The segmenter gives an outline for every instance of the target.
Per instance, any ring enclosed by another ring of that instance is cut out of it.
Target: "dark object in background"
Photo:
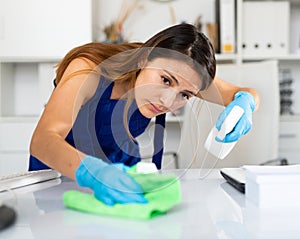
[[[280,96],[280,114],[283,115],[292,115],[294,114],[292,109],[293,105],[293,99],[292,101],[293,95],[293,90],[292,88],[293,80],[292,76],[291,71],[290,69],[280,69],[279,72],[279,78]]]
[[[1,205],[0,208],[0,230],[2,230],[8,227],[14,223],[16,219],[16,212],[11,208],[5,205]]]

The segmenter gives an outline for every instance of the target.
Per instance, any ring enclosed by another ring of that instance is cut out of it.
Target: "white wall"
[[[202,15],[202,19],[204,23],[215,21],[215,16],[214,12],[215,0],[176,0],[169,3],[163,3],[150,0],[139,0],[134,10],[127,20],[124,25],[124,30],[125,38],[130,41],[145,41],[157,32],[173,24],[182,22],[183,21],[190,23],[194,23],[196,19],[199,15]],[[104,27],[109,24],[119,16],[117,15],[123,15],[124,13],[135,0],[94,0],[94,36],[95,40],[103,40],[105,36],[102,31]],[[175,19],[171,16],[172,8],[174,13]]]
[[[44,58],[57,58],[62,57],[72,48],[91,40],[92,34],[91,0],[46,0],[42,1],[38,0],[28,0],[24,1],[14,0],[0,0],[0,58],[12,58],[14,59],[27,58],[37,59],[37,57]]]

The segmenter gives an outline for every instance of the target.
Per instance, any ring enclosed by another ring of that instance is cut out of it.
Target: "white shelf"
[[[55,69],[54,67],[56,63],[52,62],[0,62],[0,117],[9,118],[19,117],[21,119],[35,117],[40,115],[53,89],[53,80],[55,77]]]
[[[300,1],[298,0],[289,0],[288,1],[292,3],[290,4],[297,4],[295,5],[300,4]],[[268,0],[259,0],[262,1],[266,1],[267,2],[271,0]],[[246,0],[249,1],[259,1],[257,0]],[[273,1],[284,1],[282,0],[272,0]]]
[[[300,122],[300,115],[281,115],[280,117],[280,121],[283,122]]]
[[[19,117],[0,117],[0,124],[3,123],[37,123],[40,117],[41,116],[35,116],[21,117],[17,116]]]
[[[238,55],[236,54],[216,54],[216,60],[219,61],[236,61],[238,59]]]
[[[300,61],[300,55],[293,54],[289,54],[289,55],[267,56],[258,56],[260,55],[252,56],[242,56],[242,59],[247,61],[247,60],[251,61],[264,60],[270,60],[268,59],[283,61]]]
[[[58,62],[62,60],[63,56],[55,56],[51,57],[41,56],[22,56],[6,57],[0,56],[0,62],[5,63],[45,63]]]

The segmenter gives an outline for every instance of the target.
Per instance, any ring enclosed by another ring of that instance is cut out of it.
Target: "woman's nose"
[[[169,110],[173,104],[176,98],[176,94],[178,94],[174,91],[176,90],[170,89],[169,89],[164,92],[163,93],[160,98],[160,100],[164,107],[168,108]]]

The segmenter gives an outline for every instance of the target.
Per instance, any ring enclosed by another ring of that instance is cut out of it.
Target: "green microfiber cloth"
[[[136,203],[128,204],[116,204],[113,206],[108,206],[95,198],[93,194],[84,193],[75,190],[71,190],[64,193],[63,198],[63,202],[66,207],[80,211],[95,214],[135,219],[150,219],[156,216],[164,214],[166,212],[175,205],[181,203],[181,192],[180,183],[176,176],[172,174],[158,174],[154,173],[146,174],[139,174],[135,173],[135,167],[132,167],[128,172],[134,179],[137,182],[142,186],[145,198],[148,200],[148,204],[140,204]]]

